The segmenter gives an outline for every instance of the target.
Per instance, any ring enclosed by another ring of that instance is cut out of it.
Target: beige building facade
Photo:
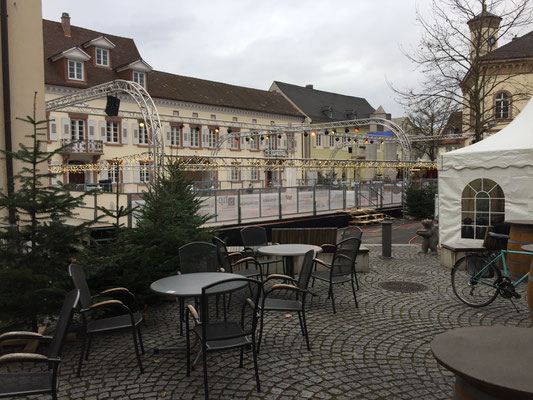
[[[69,14],[63,14],[61,23],[43,20],[46,100],[67,96],[119,79],[135,82],[143,87],[153,100],[162,124],[161,132],[166,157],[174,155],[201,158],[219,156],[235,158],[235,166],[209,171],[188,171],[188,176],[201,188],[227,188],[295,185],[299,179],[298,172],[292,169],[272,170],[264,167],[265,161],[257,161],[257,168],[238,169],[239,158],[246,157],[261,159],[277,158],[300,158],[302,153],[301,135],[288,134],[283,130],[283,126],[295,126],[304,122],[304,116],[279,94],[156,71],[141,57],[132,39],[97,32],[71,25]],[[56,177],[66,183],[90,187],[97,185],[126,192],[141,192],[149,182],[152,172],[147,154],[151,149],[151,140],[134,97],[122,92],[117,94],[120,101],[118,116],[108,116],[103,112],[108,103],[105,97],[50,112],[48,135],[50,149],[66,146],[61,155],[51,160],[51,168],[62,173]]]
[[[19,149],[19,144],[29,144],[29,139],[24,135],[32,133],[32,126],[17,119],[33,114],[35,96],[36,115],[38,120],[45,120],[44,103],[44,72],[42,60],[43,54],[43,45],[41,23],[42,18],[40,1],[36,0],[22,2],[18,1],[2,1],[2,7],[6,7],[5,14],[2,10],[1,29],[8,34],[2,37],[2,62],[0,66],[3,78],[0,82],[2,89],[2,94],[0,110],[0,149],[6,150],[6,140],[11,143],[11,148],[15,151]],[[15,159],[11,167],[8,160],[2,156],[0,172],[0,190],[4,193],[8,193],[8,177],[20,171],[21,166]],[[3,84],[4,79],[9,83],[9,87]]]

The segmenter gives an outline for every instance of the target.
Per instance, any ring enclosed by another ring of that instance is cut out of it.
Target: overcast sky
[[[267,90],[274,80],[300,85],[313,84],[316,89],[366,98],[375,109],[380,105],[395,118],[405,113],[396,102],[386,80],[400,87],[415,87],[420,76],[401,52],[400,47],[409,48],[417,45],[420,32],[415,20],[416,5],[423,8],[428,5],[429,0],[301,0],[297,1],[279,0],[201,0],[103,1],[43,0],[43,18],[58,21],[62,12],[68,12],[74,25],[115,35],[133,38],[143,58],[155,69],[182,75]]]

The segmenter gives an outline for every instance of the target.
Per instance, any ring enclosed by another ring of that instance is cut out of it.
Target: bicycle
[[[453,290],[456,296],[464,303],[472,307],[483,307],[493,302],[498,295],[511,301],[518,313],[519,310],[512,301],[513,298],[521,298],[520,294],[516,292],[516,287],[521,283],[528,279],[529,271],[517,280],[513,282],[509,275],[506,260],[505,254],[516,254],[533,255],[533,252],[519,251],[512,251],[504,249],[500,245],[500,250],[495,252],[484,254],[471,253],[466,255],[457,261],[454,265],[451,272],[451,281]],[[508,239],[508,235],[494,233],[490,232],[489,235],[494,238],[500,243],[504,240]],[[503,274],[496,264],[501,261],[503,268]]]

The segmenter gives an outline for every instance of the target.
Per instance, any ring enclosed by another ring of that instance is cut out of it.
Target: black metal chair
[[[336,313],[333,289],[333,285],[350,282],[351,284],[356,307],[358,307],[355,285],[355,265],[357,256],[361,242],[359,238],[348,238],[337,243],[332,258],[331,265],[320,259],[315,259],[315,267],[321,265],[327,268],[326,270],[319,270],[315,269],[311,276],[312,280],[312,286],[314,286],[315,278],[329,283],[328,297],[332,299],[333,312]]]
[[[186,273],[207,272],[224,272],[224,270],[219,262],[219,259],[216,246],[210,243],[201,241],[187,243],[178,249],[180,262],[180,268],[179,273],[186,274]],[[185,316],[185,298],[180,297],[178,301],[179,303],[180,327],[180,335],[183,335],[183,324]]]
[[[64,341],[76,306],[80,297],[80,291],[73,290],[67,294],[60,312],[53,337],[45,336],[35,332],[10,332],[0,335],[0,343],[5,341],[21,339],[36,340],[43,343],[49,343],[46,355],[34,353],[13,353],[0,356],[0,368],[9,363],[19,363],[24,366],[30,364],[46,364],[46,368],[39,371],[30,372],[20,371],[0,372],[0,398],[17,396],[43,394],[50,393],[53,399],[57,399],[57,391],[59,386],[58,373]]]
[[[140,312],[136,312],[137,304],[135,297],[128,289],[120,287],[105,290],[94,296],[92,296],[88,287],[85,274],[82,266],[75,264],[69,264],[69,273],[73,281],[75,287],[80,290],[80,311],[82,318],[84,332],[83,337],[83,342],[79,360],[77,375],[80,376],[83,359],[88,361],[90,348],[93,335],[103,333],[126,329],[131,329],[133,337],[133,341],[138,364],[141,374],[144,371],[139,351],[139,345],[143,355],[144,349],[139,325],[144,320]],[[93,301],[99,297],[110,297],[114,299],[110,300],[105,300],[93,304]],[[100,312],[114,312],[113,316],[103,316],[99,318]],[[129,305],[124,304],[128,301]]]
[[[192,332],[197,338],[201,346],[204,379],[205,399],[208,399],[208,393],[207,353],[226,350],[240,349],[240,360],[239,367],[243,367],[244,349],[251,349],[252,353],[257,387],[257,391],[260,392],[260,386],[255,339],[258,311],[258,300],[261,289],[261,284],[259,280],[242,277],[214,283],[203,288],[200,303],[200,313],[191,305],[187,305],[186,330],[187,356],[187,377],[191,372],[191,341],[190,336]],[[217,296],[228,292],[232,293],[234,299],[239,300],[231,302],[228,312],[221,318],[217,311]],[[189,324],[190,317],[194,318],[194,328],[190,329]],[[249,286],[254,295],[250,297]]]
[[[203,272],[221,272],[218,259],[217,248],[214,244],[199,241],[189,243],[182,246],[178,249],[180,262],[180,272],[184,274],[186,273]]]
[[[266,275],[269,275],[269,268],[271,264],[279,263],[283,263],[283,258],[268,258],[257,253],[257,248],[269,245],[266,230],[265,228],[258,226],[249,226],[240,230],[241,239],[244,247],[244,254],[247,256],[251,256],[257,259],[257,260],[262,266],[266,266]]]
[[[350,226],[345,228],[344,228],[341,233],[341,240],[342,240],[354,237],[359,239],[362,240],[363,231],[358,227],[356,226]]]
[[[227,272],[238,274],[248,278],[258,278],[262,280],[262,268],[259,262],[253,257],[246,257],[242,252],[237,252],[229,253],[225,243],[219,237],[214,237],[213,242],[217,248],[218,260],[221,267]],[[250,268],[250,264],[253,264],[255,268]]]
[[[306,320],[305,307],[306,296],[310,293],[307,289],[311,274],[314,261],[314,250],[310,250],[305,254],[298,280],[286,275],[275,274],[271,275],[265,280],[264,284],[271,280],[277,279],[286,282],[281,284],[275,284],[267,290],[259,301],[260,319],[260,328],[257,349],[259,353],[262,338],[264,322],[264,311],[292,312],[297,312],[299,319],[301,331],[306,340],[307,349],[310,350],[310,346]],[[282,292],[284,296],[276,297],[276,294]]]

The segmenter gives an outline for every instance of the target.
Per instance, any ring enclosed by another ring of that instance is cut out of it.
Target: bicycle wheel
[[[502,276],[500,270],[493,264],[486,267],[492,259],[482,255],[467,255],[456,262],[451,273],[451,281],[453,290],[456,296],[464,303],[473,307],[481,307],[490,304],[498,295],[497,284],[501,282]]]

